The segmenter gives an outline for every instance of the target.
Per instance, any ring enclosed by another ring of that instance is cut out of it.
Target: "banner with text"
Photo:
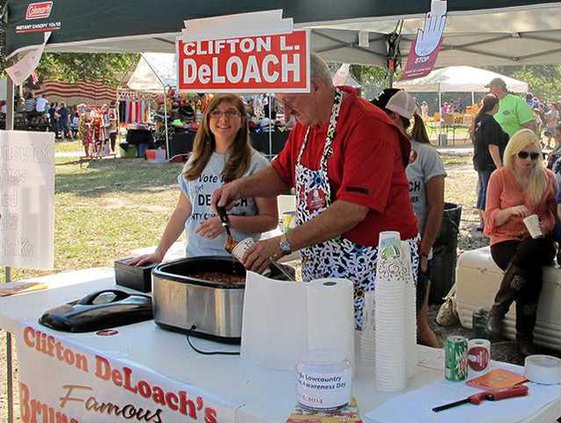
[[[179,36],[176,41],[176,48],[178,72],[178,86],[180,90],[191,92],[245,92],[310,92],[309,59],[309,33],[303,29],[289,33],[241,37],[237,38],[187,41]]]
[[[410,52],[407,61],[401,80],[413,79],[425,76],[431,72],[437,60],[442,44],[442,38],[445,30],[447,17],[447,2],[443,0],[431,0],[431,11],[425,15],[424,27],[418,30],[416,39],[411,42]]]
[[[0,131],[0,265],[24,268],[52,269],[54,265],[54,134],[42,132],[8,131]]]
[[[181,423],[193,422],[210,423],[235,422],[235,410],[242,404],[234,404],[193,386],[164,377],[147,368],[117,359],[76,344],[62,336],[53,336],[44,329],[30,324],[17,334],[17,346],[19,365],[20,418],[23,423],[41,422],[45,421],[75,423],[116,423],[120,422]]]

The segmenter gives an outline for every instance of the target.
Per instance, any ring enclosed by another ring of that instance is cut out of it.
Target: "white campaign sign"
[[[116,358],[73,342],[62,334],[53,336],[48,330],[33,324],[24,327],[17,335],[17,346],[19,365],[20,418],[23,423],[40,422],[94,423],[144,422],[157,423],[186,423],[190,422],[213,423],[234,422],[236,409],[240,405],[231,403],[196,387],[159,375],[150,369],[122,358]]]
[[[54,134],[41,132],[11,131],[0,131],[0,265],[25,268],[52,269],[54,264]]]

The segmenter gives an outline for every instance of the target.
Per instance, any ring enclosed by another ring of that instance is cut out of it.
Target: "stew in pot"
[[[217,282],[227,284],[245,284],[245,275],[239,275],[221,272],[198,272],[189,274],[190,277],[207,281],[213,282]]]

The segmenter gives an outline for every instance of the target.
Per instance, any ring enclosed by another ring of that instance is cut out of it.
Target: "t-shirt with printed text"
[[[415,213],[419,221],[419,227],[422,236],[425,226],[427,209],[426,186],[427,182],[436,176],[445,176],[447,175],[442,161],[436,149],[429,145],[420,143],[412,139],[411,144],[411,151],[410,162],[406,169],[407,178],[409,182],[410,199]]]
[[[214,239],[209,240],[198,235],[195,230],[202,222],[216,216],[211,204],[212,193],[224,184],[221,174],[227,159],[227,155],[214,152],[200,176],[194,180],[189,181],[184,178],[182,174],[178,175],[178,182],[180,188],[190,201],[192,208],[191,214],[185,224],[185,230],[187,242],[186,249],[186,257],[193,257],[211,255],[227,256],[224,246],[226,239],[226,235],[222,234]],[[245,198],[238,201],[228,214],[242,216],[256,216],[258,212],[254,198]],[[268,160],[262,155],[254,150],[252,154],[250,167],[244,176],[253,174],[269,166]],[[259,239],[260,233],[245,233],[232,229],[232,236],[238,241],[250,237],[255,240]]]

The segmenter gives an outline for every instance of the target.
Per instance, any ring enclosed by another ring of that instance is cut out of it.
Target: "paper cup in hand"
[[[539,218],[536,214],[532,214],[523,219],[523,221],[527,228],[532,238],[536,239],[542,237],[543,235],[540,225]]]

